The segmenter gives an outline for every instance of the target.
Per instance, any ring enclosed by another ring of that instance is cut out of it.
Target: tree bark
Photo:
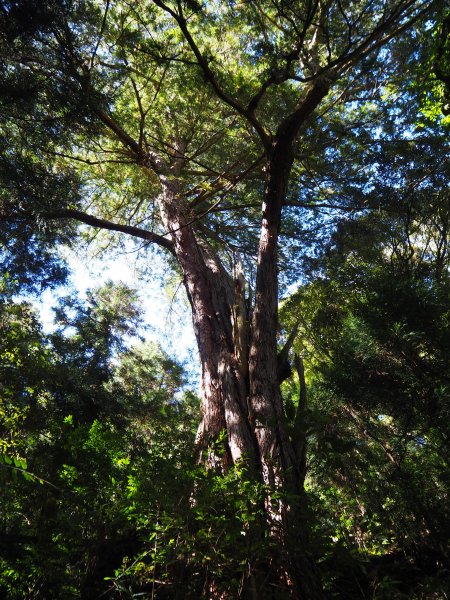
[[[245,281],[237,264],[234,276],[229,275],[215,252],[196,232],[194,214],[183,197],[178,173],[182,167],[182,158],[176,157],[170,168],[165,165],[160,174],[162,191],[158,199],[163,224],[170,235],[173,251],[183,274],[185,288],[192,308],[193,322],[202,368],[202,417],[196,438],[199,460],[211,467],[225,470],[243,460],[248,465],[250,474],[265,486],[266,533],[280,549],[275,559],[280,579],[291,583],[292,597],[307,600],[319,600],[323,597],[318,577],[307,552],[308,536],[305,515],[305,498],[302,473],[285,419],[278,372],[277,347],[278,278],[277,255],[281,215],[293,161],[293,143],[295,133],[305,116],[326,92],[322,87],[320,93],[312,89],[297,112],[302,117],[283,125],[266,152],[266,174],[258,255],[253,316],[250,331],[248,310],[245,301]],[[305,114],[305,102],[309,107]]]
[[[181,196],[179,184],[175,178],[161,177],[163,191],[158,199],[163,222],[170,234],[175,254],[183,274],[185,287],[192,308],[193,322],[202,367],[202,418],[196,439],[200,461],[213,468],[227,469],[240,461],[245,461],[251,476],[267,485],[266,511],[268,532],[279,546],[279,556],[275,558],[279,568],[278,576],[291,582],[294,597],[312,600],[321,598],[313,567],[303,549],[306,542],[299,510],[302,496],[294,453],[285,422],[278,379],[276,334],[277,318],[277,268],[276,251],[281,209],[287,179],[280,180],[272,165],[268,171],[265,206],[258,264],[255,307],[250,341],[243,275],[238,264],[233,277],[228,274],[211,248],[196,236],[193,216]],[[296,499],[294,503],[272,499],[274,493],[287,492]],[[221,439],[222,451],[218,451],[216,442]],[[281,172],[287,176],[289,171],[284,168]]]
[[[293,583],[293,597],[307,600],[318,600],[324,597],[315,567],[308,554],[308,531],[305,515],[305,496],[303,485],[302,469],[289,436],[284,413],[278,376],[276,335],[277,327],[278,293],[277,251],[281,214],[293,159],[291,141],[280,138],[274,143],[268,159],[266,184],[264,196],[261,234],[260,238],[256,282],[256,293],[249,361],[251,412],[252,423],[257,439],[262,479],[269,491],[266,501],[266,509],[269,519],[270,533],[280,546],[281,564],[285,564],[287,578]]]
[[[197,444],[199,459],[211,466],[222,466],[226,468],[244,458],[253,461],[255,457],[255,439],[248,420],[246,371],[242,365],[235,341],[242,338],[237,320],[233,318],[233,309],[236,310],[236,287],[217,257],[207,244],[196,237],[193,224],[194,218],[181,196],[178,181],[168,177],[161,177],[163,189],[159,202],[162,219],[171,236],[175,253],[183,274],[185,288],[192,308],[193,324],[200,357],[202,373],[202,419],[197,434]],[[223,456],[213,450],[212,446],[220,437],[223,431],[227,433]],[[240,322],[245,321],[247,316],[240,314]],[[242,312],[242,303],[238,304]]]

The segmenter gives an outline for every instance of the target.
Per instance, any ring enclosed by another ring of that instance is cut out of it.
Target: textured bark
[[[282,207],[292,162],[291,146],[276,141],[268,161],[257,269],[249,370],[252,417],[259,449],[262,470],[263,482],[275,488],[283,486],[282,472],[293,467],[295,462],[284,421],[284,415],[278,377],[276,333],[277,329],[278,291],[277,250]]]
[[[311,600],[324,598],[313,563],[307,553],[308,537],[305,515],[305,495],[298,461],[286,426],[279,383],[276,339],[278,299],[277,247],[282,208],[292,162],[291,145],[282,141],[274,145],[268,163],[257,271],[255,306],[253,318],[249,365],[252,419],[257,441],[263,482],[275,493],[287,492],[290,500],[279,499],[275,504],[270,493],[267,498],[266,509],[269,519],[270,534],[274,537],[280,548],[280,562],[286,569],[286,575],[293,587],[293,597]]]
[[[294,422],[294,429],[293,436],[294,448],[299,468],[299,474],[302,486],[306,476],[306,422],[305,424],[307,405],[307,392],[304,368],[303,360],[297,353],[294,358],[294,363],[299,379],[299,399]]]
[[[266,530],[279,548],[279,554],[273,558],[278,567],[278,581],[289,582],[293,597],[305,600],[321,600],[323,596],[315,568],[307,553],[308,537],[305,515],[305,500],[302,471],[285,420],[280,387],[277,354],[278,270],[277,265],[278,240],[282,210],[293,160],[293,139],[302,121],[326,93],[326,87],[311,89],[294,118],[283,124],[266,154],[266,175],[255,289],[255,298],[251,328],[245,300],[245,281],[238,263],[233,277],[228,274],[213,249],[195,233],[195,216],[183,199],[173,164],[170,176],[160,176],[162,191],[159,202],[162,220],[170,235],[174,253],[184,276],[184,283],[192,308],[193,322],[202,368],[202,419],[197,435],[198,458],[210,466],[226,468],[244,459],[253,473],[267,488],[265,510],[267,517]],[[225,453],[214,451],[214,444],[226,430]]]
[[[243,457],[254,457],[255,443],[247,415],[247,392],[244,373],[234,350],[232,309],[235,295],[233,280],[221,265],[219,260],[206,243],[198,240],[192,224],[194,220],[183,200],[176,179],[162,177],[163,191],[159,199],[160,209],[163,221],[171,236],[175,254],[184,276],[184,283],[192,309],[193,323],[202,367],[202,420],[197,433],[197,445],[201,458],[211,466],[215,466],[224,461],[225,465],[234,464]],[[226,429],[225,456],[216,455],[211,449],[211,444],[216,441]]]
[[[269,490],[266,500],[267,525],[269,533],[279,547],[279,555],[274,559],[279,566],[278,578],[291,583],[292,597],[313,600],[322,598],[314,568],[306,552],[307,536],[304,520],[304,497],[299,467],[285,421],[279,382],[276,339],[278,299],[277,248],[282,206],[292,162],[291,144],[278,141],[273,146],[267,162],[267,172],[257,270],[254,310],[250,333],[248,310],[245,299],[245,281],[238,260],[233,276],[229,275],[210,246],[196,234],[194,216],[182,196],[179,182],[175,176],[161,176],[162,192],[158,200],[163,222],[170,236],[173,250],[183,274],[186,291],[192,308],[193,322],[202,367],[202,418],[197,435],[198,459],[212,467],[226,468],[244,459],[252,472]],[[224,430],[227,434],[224,444],[225,452],[217,452],[214,447]],[[275,500],[272,494],[284,491],[297,501]]]

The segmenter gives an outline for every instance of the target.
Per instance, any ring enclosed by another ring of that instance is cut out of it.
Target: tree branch
[[[289,357],[289,353],[292,347],[297,336],[300,324],[300,320],[298,320],[291,331],[285,344],[281,350],[278,354],[278,360],[282,362],[288,361]]]
[[[327,76],[320,76],[309,89],[304,98],[293,112],[285,119],[282,122],[278,128],[276,138],[282,140],[285,145],[292,144],[297,135],[300,128],[310,114],[315,110],[322,100],[328,93],[332,82],[335,77],[333,73],[328,73]]]
[[[110,221],[93,216],[78,210],[70,209],[45,213],[43,216],[49,219],[71,219],[76,220],[96,228],[120,232],[131,236],[136,237],[163,247],[174,255],[175,253],[172,242],[164,237],[154,233],[134,226],[115,223]]]
[[[299,399],[293,426],[293,436],[295,453],[298,461],[300,474],[303,482],[306,475],[306,444],[307,440],[306,431],[307,392],[303,360],[299,355],[295,354],[294,359],[294,363],[299,379]]]
[[[365,206],[356,206],[352,207],[348,206],[340,206],[327,203],[322,203],[310,204],[299,201],[286,201],[284,206],[297,207],[305,209],[313,210],[318,209],[327,209],[344,211],[351,212],[357,212],[365,210],[375,209],[379,209],[379,206],[363,205]]]
[[[142,146],[133,138],[114,120],[101,109],[96,107],[95,111],[100,120],[112,131],[114,132],[123,144],[129,148],[141,163],[147,157]]]
[[[406,30],[412,25],[421,17],[427,14],[430,7],[431,2],[426,0],[422,3],[420,8],[403,23],[398,23],[405,14],[417,4],[415,0],[410,0],[407,2],[399,3],[398,7],[392,13],[389,18],[379,24],[369,36],[357,47],[350,53],[342,55],[323,68],[327,70],[336,66],[339,73],[341,75],[358,62],[376,49],[385,45],[394,37]]]
[[[253,127],[258,134],[265,148],[268,148],[270,144],[270,136],[255,116],[252,110],[244,107],[238,102],[219,85],[215,74],[210,67],[207,59],[202,53],[192,36],[187,25],[187,22],[182,12],[181,5],[178,1],[179,13],[174,11],[161,0],[153,0],[154,4],[172,16],[172,18],[176,21],[188,44],[194,54],[203,73],[206,81],[210,84],[219,98],[234,109],[246,119]]]

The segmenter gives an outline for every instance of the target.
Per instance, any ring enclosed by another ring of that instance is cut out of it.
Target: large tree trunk
[[[278,139],[273,146],[268,161],[257,269],[255,307],[253,316],[249,371],[250,375],[250,393],[253,425],[257,440],[263,480],[269,490],[266,505],[272,534],[278,541],[288,577],[293,584],[295,597],[311,600],[323,598],[323,593],[315,567],[308,554],[308,529],[305,517],[306,501],[303,485],[303,476],[300,457],[297,456],[286,425],[278,375],[276,334],[277,330],[278,295],[277,248],[282,209],[292,163],[292,148],[290,143]],[[273,502],[270,492],[281,496],[277,503]]]
[[[216,254],[196,233],[194,216],[182,198],[178,181],[173,177],[161,177],[163,189],[159,201],[163,222],[170,233],[192,310],[194,327],[202,368],[202,420],[196,437],[200,460],[212,467],[220,467],[225,470],[230,466],[244,460],[251,476],[266,485],[266,533],[280,550],[271,562],[277,565],[277,576],[291,587],[292,597],[313,600],[323,598],[314,567],[306,553],[307,536],[304,518],[304,495],[299,466],[285,421],[277,369],[277,246],[282,206],[292,161],[289,145],[275,144],[267,163],[267,173],[257,271],[254,310],[250,333],[248,311],[245,302],[243,277],[238,268],[233,277],[227,273]],[[214,451],[214,444],[225,430],[227,435],[224,441],[225,452]]]
[[[256,448],[255,439],[248,420],[246,368],[239,363],[240,353],[235,341],[243,335],[236,330],[239,326],[233,316],[238,306],[236,286],[208,245],[197,238],[193,224],[195,220],[188,207],[183,202],[176,179],[162,178],[163,190],[159,200],[163,221],[171,235],[178,261],[183,273],[186,291],[192,308],[193,322],[202,368],[202,419],[197,435],[197,447],[202,460],[212,466],[225,461],[224,467],[234,464],[244,457],[253,464]],[[227,432],[224,456],[219,456],[212,451],[211,446],[219,437],[223,431]]]

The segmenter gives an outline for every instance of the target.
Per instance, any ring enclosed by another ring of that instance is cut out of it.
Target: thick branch
[[[410,9],[414,10],[415,5],[417,4],[416,0],[410,0],[407,2],[401,3],[388,19],[379,24],[367,38],[357,47],[352,51],[347,54],[342,55],[327,65],[323,70],[326,70],[335,66],[341,75],[363,59],[362,58],[379,48],[386,45],[390,40],[409,28],[419,19],[427,14],[431,3],[427,0],[422,3],[420,8],[403,23],[398,23],[401,19]]]
[[[299,399],[294,421],[293,437],[294,441],[294,449],[299,465],[299,471],[303,482],[306,474],[306,424],[307,398],[307,392],[303,360],[299,355],[295,354],[294,359],[294,363],[299,379]]]
[[[142,239],[160,246],[174,254],[174,249],[171,241],[157,234],[134,226],[121,224],[116,223],[90,215],[81,211],[70,209],[57,211],[45,213],[44,217],[51,219],[71,219],[76,220],[97,228],[118,232]]]
[[[304,98],[297,107],[280,125],[277,131],[277,138],[283,139],[284,144],[289,145],[293,142],[297,135],[300,128],[305,121],[313,112],[328,93],[332,82],[335,76],[329,73],[327,76],[318,78],[309,89]]]
[[[105,125],[112,131],[113,131],[122,143],[131,150],[138,160],[141,161],[146,157],[145,153],[141,145],[133,138],[115,121],[101,109],[95,109],[96,114]]]
[[[278,354],[277,356],[278,368],[278,376],[280,384],[286,379],[290,377],[292,373],[291,367],[289,359],[289,353],[292,347],[297,336],[299,327],[300,325],[300,321],[297,321],[292,330],[285,344]]]

